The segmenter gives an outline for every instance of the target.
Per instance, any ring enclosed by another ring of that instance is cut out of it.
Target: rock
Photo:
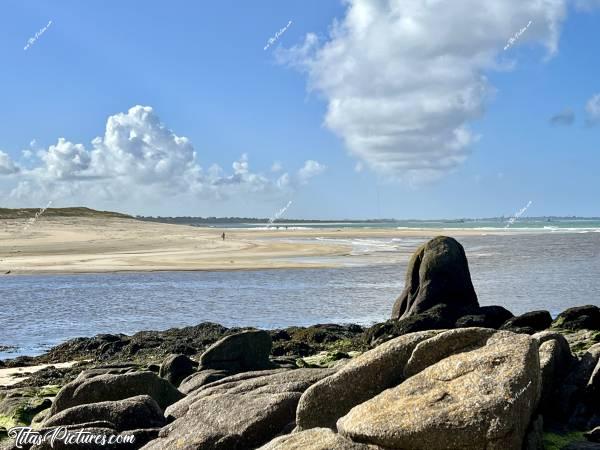
[[[595,344],[574,363],[567,376],[563,382],[559,385],[553,400],[554,406],[553,413],[558,419],[563,420],[569,419],[572,424],[582,426],[587,422],[587,418],[583,417],[588,412],[580,410],[578,414],[575,414],[576,406],[585,404],[585,390],[600,358],[600,344]]]
[[[549,328],[552,323],[552,317],[548,311],[532,311],[510,319],[502,325],[501,329],[519,332],[524,332],[527,334],[532,334],[538,331],[541,331]]]
[[[49,407],[52,405],[50,404],[48,408],[48,409],[45,409],[37,414],[32,418],[31,423],[32,428],[37,428],[41,427],[42,423],[48,418],[49,413]]]
[[[175,386],[178,387],[182,380],[193,373],[198,364],[185,355],[180,354],[178,355],[171,355],[164,360],[160,367],[159,376],[165,379]]]
[[[317,368],[321,368],[338,367],[349,360],[352,357],[346,353],[338,351],[324,351],[314,355],[298,359],[296,363],[298,367]]]
[[[461,317],[457,320],[453,328],[488,328],[486,325],[486,320],[485,316],[481,315],[474,314],[470,314]]]
[[[537,342],[528,336],[499,331],[488,339],[484,347],[450,356],[420,372],[396,387],[387,390],[370,400],[355,407],[337,422],[338,431],[349,439],[388,448],[404,448],[413,450],[460,449],[520,449],[539,398],[540,378]]]
[[[221,370],[207,369],[196,372],[183,380],[179,387],[179,391],[187,395],[201,387],[224,378],[233,374],[229,371]]]
[[[298,369],[278,372],[270,375],[232,381],[236,376],[221,380],[195,391],[179,403],[187,402],[187,408],[177,408],[177,403],[170,409],[184,412],[176,420],[162,429],[158,439],[151,442],[144,447],[145,450],[158,450],[176,448],[178,444],[194,450],[248,449],[255,448],[268,442],[284,430],[295,418],[296,407],[301,394],[312,384],[333,373],[331,369]]]
[[[129,436],[133,436],[134,440],[135,447],[137,450],[149,442],[159,437],[160,428],[144,428],[142,429],[138,429],[125,431],[119,434],[125,438]]]
[[[284,330],[274,330],[270,332],[273,340],[273,347],[271,352],[273,356],[289,356],[297,358],[313,355],[321,351],[338,350],[344,351],[361,350],[361,335],[363,331],[363,327],[356,325],[319,324],[308,327],[290,327]]]
[[[392,319],[402,319],[412,315],[421,313],[439,304],[446,304],[454,310],[462,310],[470,308],[479,308],[478,300],[472,283],[465,252],[461,244],[451,237],[438,236],[421,246],[412,257],[409,263],[406,276],[405,289],[394,305],[392,313]]]
[[[108,375],[106,374],[114,375],[118,375],[133,372],[137,370],[136,366],[127,365],[124,367],[97,367],[90,369],[86,369],[80,372],[75,379],[80,381],[85,379],[89,379],[101,375]]]
[[[168,407],[165,411],[165,417],[177,418],[182,416],[186,413],[189,406],[195,399],[196,391],[208,390],[209,389],[213,390],[221,386],[228,387],[238,383],[263,377],[284,373],[288,371],[287,369],[271,369],[271,370],[244,372],[229,376],[212,382],[198,388],[191,392],[183,399]]]
[[[579,355],[584,353],[591,347],[596,344],[600,343],[600,331],[596,331],[590,330],[583,329],[579,330],[575,330],[571,332],[568,332],[562,335],[568,340],[570,346],[573,353]]]
[[[86,379],[75,380],[62,388],[57,395],[52,405],[50,412],[50,417],[65,409],[83,404],[120,400],[139,395],[148,395],[154,399],[163,410],[185,396],[167,381],[159,377],[155,373],[147,371],[145,372],[136,372],[117,375],[101,375]]]
[[[575,330],[583,329],[596,330],[600,330],[600,308],[592,305],[587,305],[585,306],[570,308],[558,315],[556,320],[553,322],[552,326],[556,328],[561,328]]]
[[[94,403],[81,405],[68,408],[52,416],[44,422],[43,427],[54,427],[58,426],[79,424],[96,420],[103,420],[112,423],[117,431],[131,430],[139,428],[158,427],[164,426],[166,422],[162,411],[154,399],[146,395],[142,395],[123,400]]]
[[[364,450],[375,449],[375,447],[363,444],[353,442],[335,433],[327,428],[315,428],[308,430],[278,437],[258,450]]]
[[[532,421],[525,437],[523,445],[523,450],[544,450],[543,436],[544,432],[543,417],[539,414],[536,419],[532,420]]]
[[[501,327],[506,321],[514,317],[512,313],[506,309],[500,306],[482,306],[472,314],[461,317],[456,321],[455,327],[458,328],[476,327],[497,329]]]
[[[577,442],[571,443],[561,448],[561,450],[598,450],[600,449],[600,445],[590,442],[580,441],[582,442]]]
[[[600,359],[596,364],[596,365],[592,373],[586,386],[586,392],[589,396],[589,399],[600,406]]]
[[[589,441],[591,442],[600,443],[600,427],[597,427],[592,430],[584,433],[584,437]]]
[[[278,392],[277,389],[282,389],[293,388],[303,392],[311,385],[328,375],[334,373],[334,369],[302,369],[301,371],[295,370],[291,371],[287,370],[278,369],[276,370],[247,372],[228,377],[205,386],[193,392],[183,399],[172,405],[166,409],[165,414],[168,418],[179,418],[185,415],[188,411],[190,405],[199,398],[205,396],[220,393],[232,393],[239,394],[245,392],[249,392],[258,389],[262,392]],[[287,380],[295,380],[291,385]],[[306,378],[302,381],[300,381],[303,376]]]
[[[271,362],[276,366],[274,367],[289,369],[295,369],[301,367],[297,363],[299,358],[296,356],[274,356],[270,358]]]
[[[155,449],[176,448],[177,442],[184,442],[189,448],[213,450],[240,448],[255,448],[276,435],[292,420],[300,393],[283,393],[233,395],[224,394],[201,398],[194,402],[190,409],[190,417],[184,416],[161,430],[158,438],[144,447],[146,450]]]
[[[3,392],[0,398],[0,425],[8,429],[12,427],[29,425],[32,420],[37,414],[50,408],[51,404],[51,400],[45,397],[43,391],[39,390],[24,390],[16,388],[8,390]]]
[[[557,406],[555,402],[556,397],[555,391],[562,383],[575,360],[572,354],[568,342],[561,334],[549,331],[544,331],[531,336],[538,341],[540,356],[540,372],[542,383],[541,411],[545,414],[552,415]]]
[[[200,367],[203,369],[211,369],[237,371],[246,371],[267,369],[272,367],[269,358],[272,345],[271,336],[266,331],[258,330],[252,330],[228,336],[218,341],[207,349],[200,358]]]
[[[404,376],[408,378],[420,372],[430,366],[454,354],[465,352],[484,346],[487,341],[496,331],[491,329],[479,328],[461,328],[463,329],[449,330],[441,333],[419,343],[416,346],[411,356],[404,369]]]
[[[170,354],[180,354],[193,355],[203,351],[206,347],[226,335],[240,331],[240,328],[228,329],[220,325],[212,323],[202,323],[193,327],[175,328],[163,331],[142,331],[131,336],[119,335],[101,335],[91,338],[79,338],[71,340],[52,348],[48,353],[36,358],[36,364],[46,363],[63,362],[86,359],[92,359],[96,361],[120,361],[133,358],[138,361],[149,362],[166,358]]]
[[[353,407],[371,398],[384,390],[397,385],[404,380],[403,373],[404,367],[418,343],[435,335],[436,331],[427,331],[405,335],[387,342],[355,358],[334,374],[316,383],[307,389],[302,396],[298,405],[296,417],[297,426],[299,430],[321,427],[325,427],[335,429],[336,420],[343,416]]]
[[[486,319],[486,328],[491,328],[498,329],[501,325],[514,316],[512,312],[501,306],[493,305],[491,306],[483,306],[479,308],[478,314],[482,314]]]
[[[374,346],[379,345],[386,341],[396,337],[415,332],[438,329],[446,329],[453,328],[455,322],[458,317],[453,309],[446,304],[437,305],[423,313],[412,315],[404,319],[398,320],[390,320],[386,322],[374,325],[365,332],[365,340],[369,345]]]

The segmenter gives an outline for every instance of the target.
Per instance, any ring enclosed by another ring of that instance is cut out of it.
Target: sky
[[[121,2],[60,0],[54,1],[2,0],[0,12],[0,207],[85,206],[142,215],[270,217],[291,201],[285,217],[329,219],[360,218],[449,218],[511,216],[532,201],[526,215],[599,216],[600,120],[600,0],[435,0],[169,1]]]

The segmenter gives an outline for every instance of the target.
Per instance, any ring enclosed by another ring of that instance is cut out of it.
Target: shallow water
[[[178,272],[80,275],[4,276],[0,288],[0,345],[17,347],[12,351],[0,353],[0,360],[24,354],[33,355],[69,338],[106,333],[133,333],[140,330],[160,330],[212,321],[228,326],[253,326],[271,328],[331,322],[369,324],[389,317],[393,301],[402,291],[406,262],[389,264],[389,257],[395,250],[407,254],[407,245],[413,250],[422,240],[412,238],[408,241],[379,239],[372,243],[359,241],[351,254],[339,260],[346,266],[334,269],[309,269],[218,272]],[[499,304],[517,314],[538,309],[547,309],[554,315],[568,307],[586,304],[600,305],[600,233],[545,233],[502,236],[474,236],[461,238],[469,259],[473,281],[482,305]]]

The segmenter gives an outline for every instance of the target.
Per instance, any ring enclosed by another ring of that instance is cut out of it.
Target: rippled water
[[[160,330],[211,321],[228,326],[253,326],[270,328],[331,322],[368,324],[388,318],[394,300],[402,290],[406,263],[391,264],[371,264],[381,254],[390,255],[390,245],[404,246],[409,243],[382,239],[374,241],[370,251],[368,242],[358,242],[356,255],[341,258],[350,266],[337,269],[314,269],[202,272],[27,276],[3,277],[0,286],[0,345],[17,347],[13,352],[0,352],[0,359],[26,354],[32,355],[69,338],[106,333],[133,333],[140,330]],[[600,305],[600,233],[553,234],[460,237],[468,255],[473,279],[481,305],[499,304],[517,313],[546,308],[554,315],[568,307],[585,304]],[[411,238],[410,245],[415,247],[421,240]],[[362,258],[367,253],[371,259]]]

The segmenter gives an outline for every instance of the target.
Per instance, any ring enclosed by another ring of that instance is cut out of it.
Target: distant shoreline
[[[242,227],[218,228],[170,224],[136,220],[132,218],[109,216],[42,216],[32,225],[24,231],[27,219],[0,219],[0,275],[37,274],[71,274],[153,272],[214,271],[280,269],[323,268],[343,267],[340,257],[350,256],[355,242],[376,242],[380,240],[415,241],[409,249],[385,254],[385,261],[393,264],[406,262],[419,241],[441,234],[457,237],[472,236],[515,236],[529,234],[572,233],[587,233],[600,232],[600,227],[553,229],[514,227],[508,228],[417,228],[352,226],[308,227],[294,227],[284,224],[276,224],[271,228]],[[380,257],[376,255],[369,263],[377,263]],[[227,236],[223,241],[222,232]]]

